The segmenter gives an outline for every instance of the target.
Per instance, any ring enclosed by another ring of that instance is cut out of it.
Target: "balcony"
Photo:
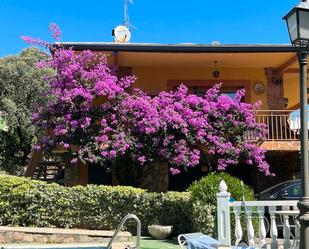
[[[257,110],[255,115],[256,119],[256,122],[266,124],[268,131],[265,142],[260,146],[268,150],[280,150],[284,151],[286,150],[291,151],[300,149],[299,137],[300,135],[300,114],[299,110]],[[252,136],[248,136],[249,139],[254,139]]]

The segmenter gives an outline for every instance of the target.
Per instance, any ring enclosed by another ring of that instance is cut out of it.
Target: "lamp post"
[[[307,59],[309,43],[309,5],[308,0],[302,0],[299,4],[292,9],[283,19],[286,19],[291,42],[297,49],[297,53],[300,69],[300,105],[301,127],[301,135],[300,139],[301,151],[301,176],[302,196],[298,204],[300,212],[299,218],[300,226],[300,249],[309,249],[309,176],[308,153],[308,135],[307,102]]]

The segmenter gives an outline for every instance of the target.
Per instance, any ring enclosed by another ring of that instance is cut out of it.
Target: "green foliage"
[[[193,203],[192,216],[193,217],[192,222],[192,226],[194,231],[201,232],[211,236],[215,236],[216,234],[215,228],[217,227],[215,225],[216,221],[215,217],[216,206],[200,201],[194,201]]]
[[[181,233],[199,231],[216,237],[216,195],[221,178],[226,182],[233,197],[237,200],[242,200],[242,194],[240,180],[225,173],[220,173],[207,176],[189,186],[189,192],[150,193],[142,189],[120,186],[100,186],[94,185],[70,187],[64,187],[57,184],[48,184],[44,182],[31,180],[23,177],[16,177],[5,175],[0,175],[0,225],[12,225],[27,226],[102,229],[115,229],[122,218],[129,213],[134,213],[141,219],[143,231],[146,234],[147,226],[153,224],[174,225],[174,233]],[[245,200],[254,200],[253,193],[251,188],[244,185]],[[130,231],[135,232],[135,225],[133,221],[126,226]],[[234,222],[232,222],[232,232],[234,228]]]
[[[242,199],[242,192],[241,181],[239,178],[231,176],[227,173],[212,173],[207,176],[199,180],[192,183],[188,190],[192,195],[192,199],[202,201],[209,204],[216,205],[216,194],[219,190],[218,188],[221,180],[225,181],[228,187],[228,192],[230,192],[232,197],[236,200],[241,201]],[[250,200],[254,200],[254,194],[253,189],[248,186],[244,184],[244,197],[246,201]]]
[[[142,189],[122,186],[99,186],[95,185],[68,187],[64,187],[57,184],[51,184],[22,177],[17,177],[0,174],[0,225],[77,228],[96,229],[115,229],[122,218],[129,213],[134,213],[139,217],[142,223],[143,233],[147,233],[147,226],[152,224],[173,225],[175,234],[198,231],[203,232],[209,235],[216,236],[216,195],[221,178],[225,180],[233,197],[237,200],[242,200],[240,180],[225,173],[211,174],[192,184],[187,192],[150,193]],[[253,200],[253,192],[251,188],[245,185],[245,200]],[[126,226],[131,232],[135,232],[136,227],[133,221]],[[232,231],[234,231],[234,221],[232,220]],[[255,229],[257,224],[254,221]]]
[[[0,139],[0,169],[15,174],[19,166],[25,165],[35,139],[37,130],[32,124],[31,120],[32,112],[33,105],[45,105],[47,97],[40,94],[48,88],[47,84],[43,77],[47,74],[52,74],[52,71],[44,69],[37,68],[37,63],[43,59],[47,59],[47,55],[34,48],[24,49],[18,56],[8,56],[0,59],[0,114],[1,118]]]
[[[1,116],[1,112],[0,115],[0,131],[8,131],[8,126],[7,126],[5,121],[3,117]]]
[[[18,137],[15,132],[11,133],[1,130],[0,130],[0,170],[14,174],[19,170],[19,165],[21,165],[21,160],[22,154],[19,148],[19,142]]]
[[[21,177],[16,177],[4,175],[0,175],[0,225],[8,225],[50,227],[54,227],[98,229],[115,229],[122,218],[129,213],[134,213],[139,217],[142,223],[142,229],[145,234],[147,226],[158,222],[163,225],[174,225],[174,233],[187,232],[192,231],[192,218],[191,214],[192,206],[189,193],[185,192],[149,193],[144,190],[138,188],[118,186],[114,187],[110,186],[98,186],[94,185],[70,187],[65,187],[55,184],[48,184],[44,182],[31,180]],[[133,221],[126,226],[130,231],[135,232],[136,227]]]
[[[191,197],[193,202],[193,215],[195,218],[195,222],[193,222],[193,226],[195,230],[204,232],[211,235],[216,236],[216,203],[217,205],[216,195],[219,190],[218,188],[221,180],[225,181],[228,187],[228,192],[230,192],[232,197],[237,201],[241,201],[244,193],[244,198],[246,201],[250,200],[254,200],[254,194],[253,189],[248,186],[244,184],[243,193],[242,192],[241,180],[226,173],[212,173],[205,177],[204,177],[198,181],[196,181],[187,189],[191,193]],[[234,221],[232,220],[231,228],[234,232]],[[244,223],[241,227],[245,227]],[[233,214],[231,217],[233,218]]]

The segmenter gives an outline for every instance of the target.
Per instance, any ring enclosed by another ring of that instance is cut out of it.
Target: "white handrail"
[[[297,207],[297,205],[298,201],[288,200],[283,201],[277,200],[279,201],[245,201],[245,205],[247,206],[256,207],[269,206],[276,206],[274,207],[284,206]],[[231,202],[228,204],[232,207],[237,206],[243,206],[243,202],[241,201],[233,201],[235,202]]]

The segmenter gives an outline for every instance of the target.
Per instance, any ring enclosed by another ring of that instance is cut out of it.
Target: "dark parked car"
[[[263,191],[256,195],[255,195],[258,200],[299,200],[301,196],[301,181],[302,180],[299,179],[295,180],[291,180],[278,184],[267,189]]]
[[[278,184],[267,189],[254,196],[259,200],[299,200],[301,196],[301,181],[302,180],[299,179],[295,180],[291,180]],[[268,210],[266,210],[265,215],[265,219],[264,219],[266,230],[268,233],[270,227],[269,216]],[[283,226],[279,218],[276,222],[278,226],[278,230],[282,232],[283,228]],[[293,219],[292,218],[290,219],[291,231],[294,232],[295,227]]]

